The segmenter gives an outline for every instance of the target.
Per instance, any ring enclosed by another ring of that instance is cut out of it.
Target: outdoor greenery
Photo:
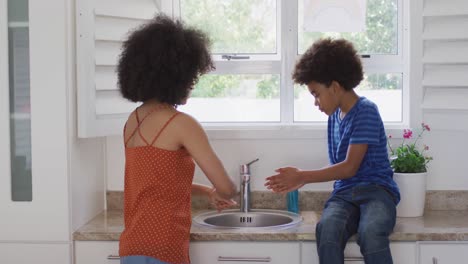
[[[217,54],[235,53],[250,54],[255,53],[268,54],[277,53],[276,38],[277,31],[276,26],[276,0],[181,0],[181,17],[187,23],[203,30],[208,33],[213,43],[212,51]],[[367,31],[362,33],[304,32],[299,27],[299,43],[298,52],[301,53],[317,39],[327,36],[336,38],[343,37],[353,42],[361,54],[397,54],[397,0],[367,0]],[[239,93],[241,86],[245,86],[245,82],[253,83],[236,75],[219,75],[209,74],[201,77],[192,96],[197,97],[209,98],[231,96]],[[401,89],[401,74],[373,74],[367,76],[366,81],[361,84],[360,89]],[[280,77],[276,75],[264,75],[259,82],[255,82],[256,98],[261,99],[279,98],[280,84]],[[302,11],[298,10],[298,15],[302,16]],[[295,97],[299,94],[295,87]]]
[[[276,0],[181,0],[181,16],[183,20],[189,24],[201,29],[208,33],[213,43],[212,52],[217,53],[276,53]]]

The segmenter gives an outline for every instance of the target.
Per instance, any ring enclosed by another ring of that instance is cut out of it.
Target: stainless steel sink
[[[300,215],[286,211],[262,209],[254,209],[246,213],[236,210],[227,210],[219,213],[215,211],[200,214],[194,217],[193,219],[196,224],[208,227],[222,229],[238,229],[242,228],[269,229],[280,229],[292,227],[296,225],[302,221],[302,217]]]

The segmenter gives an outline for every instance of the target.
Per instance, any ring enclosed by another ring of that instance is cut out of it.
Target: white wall
[[[434,128],[425,136],[424,143],[430,147],[429,154],[435,157],[429,167],[428,190],[468,190],[468,155],[464,154],[468,146],[468,106],[465,102],[468,89],[463,71],[468,63],[468,57],[462,56],[465,42],[468,38],[468,34],[456,30],[460,14],[468,15],[468,6],[464,1],[450,0],[445,2],[429,0],[410,1],[410,53],[411,61],[409,65],[410,75],[411,124],[416,128],[423,120]],[[261,160],[253,166],[252,190],[265,190],[264,179],[274,173],[274,169],[286,165],[296,166],[302,169],[320,168],[328,163],[326,140],[324,135],[304,139],[283,137],[274,139],[211,139],[212,143],[230,175],[237,181],[239,165],[257,157]],[[124,158],[121,137],[107,137],[107,190],[123,190],[123,178]],[[304,190],[332,190],[332,183],[309,184]],[[195,180],[206,183],[205,177],[197,169]],[[448,55],[446,50],[453,50]],[[392,143],[397,144],[398,140]]]
[[[267,190],[264,186],[265,178],[274,174],[274,169],[287,165],[296,166],[302,169],[310,169],[319,168],[328,164],[328,159],[326,138],[319,139],[279,139],[257,140],[211,140],[213,146],[231,177],[238,183],[239,165],[257,157],[261,160],[252,166],[252,190]],[[424,141],[430,148],[430,153],[434,158],[429,167],[428,190],[468,190],[468,158],[465,152],[468,147],[468,131],[443,131],[433,130],[427,134]],[[123,183],[124,159],[123,148],[120,137],[107,137],[107,190],[123,190]],[[332,183],[308,184],[301,190],[332,190]],[[197,169],[195,177],[196,182],[207,183],[206,177]]]

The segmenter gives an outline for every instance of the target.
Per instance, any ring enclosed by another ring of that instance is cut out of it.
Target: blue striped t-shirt
[[[356,174],[350,178],[335,181],[333,193],[359,185],[376,184],[383,186],[394,194],[398,201],[400,200],[399,190],[396,184],[393,180],[393,174],[388,157],[387,142],[384,126],[377,107],[373,102],[361,96],[356,103],[345,116],[341,121],[340,116],[340,108],[328,118],[328,148],[330,163],[336,164],[345,160],[349,144],[368,144],[368,149]]]

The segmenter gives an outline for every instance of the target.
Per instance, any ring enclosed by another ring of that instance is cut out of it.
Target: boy
[[[276,169],[277,174],[266,179],[265,186],[275,192],[285,193],[299,188],[308,183],[330,181],[335,180],[333,193],[326,203],[320,220],[316,228],[317,245],[320,263],[325,264],[344,263],[344,249],[348,240],[353,234],[358,233],[358,243],[366,264],[383,264],[392,263],[388,237],[394,228],[396,216],[396,205],[399,201],[399,190],[392,178],[393,174],[388,157],[387,144],[384,126],[376,105],[365,97],[359,97],[353,89],[363,80],[363,73],[360,58],[352,44],[345,40],[322,39],[316,42],[309,48],[296,65],[293,75],[294,82],[306,85],[315,99],[315,105],[328,116],[328,150],[330,166],[316,170],[304,171],[291,167]]]

